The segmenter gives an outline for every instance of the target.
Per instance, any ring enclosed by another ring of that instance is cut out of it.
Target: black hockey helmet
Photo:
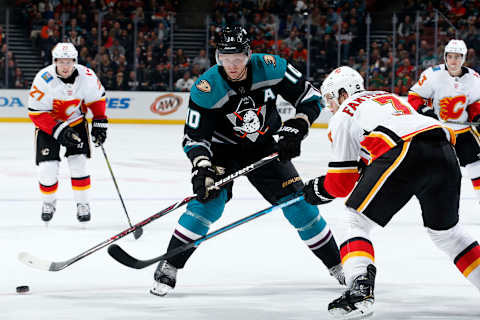
[[[226,27],[222,29],[221,35],[217,43],[217,48],[218,52],[223,54],[244,53],[250,56],[250,40],[247,31],[243,27],[237,26],[232,27]]]

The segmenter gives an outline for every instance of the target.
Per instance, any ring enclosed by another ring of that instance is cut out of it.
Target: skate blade
[[[347,319],[349,320],[364,319],[368,318],[372,316],[374,312],[373,305],[373,301],[363,301],[355,304],[356,309],[349,312],[341,308],[337,308],[329,310],[330,315],[335,319]]]
[[[81,229],[85,230],[88,229],[89,224],[90,226],[90,221],[79,221],[79,222]]]
[[[165,296],[173,291],[173,288],[170,287],[166,285],[155,282],[153,286],[149,291],[152,294],[156,296],[164,297]]]

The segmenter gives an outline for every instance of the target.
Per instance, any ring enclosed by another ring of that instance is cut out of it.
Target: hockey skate
[[[52,201],[54,202],[43,202],[42,209],[41,218],[46,224],[48,227],[48,222],[52,219],[54,212],[55,214],[56,208],[56,200]]]
[[[161,260],[158,265],[156,270],[154,274],[154,279],[155,281],[150,291],[151,294],[159,296],[164,296],[171,292],[175,288],[176,282],[177,268],[172,265],[166,260]]]
[[[373,264],[367,265],[367,273],[359,276],[354,280],[351,287],[344,292],[342,296],[329,303],[328,308],[329,313],[336,319],[364,319],[372,315],[373,315],[374,293],[374,287],[376,272],[376,268]]]
[[[342,264],[341,263],[328,269],[330,275],[336,279],[339,283],[339,284],[343,285],[347,284],[345,282],[345,276],[343,270]]]
[[[90,208],[88,203],[77,203],[77,218],[79,222],[84,223],[89,222],[91,218],[90,212]]]

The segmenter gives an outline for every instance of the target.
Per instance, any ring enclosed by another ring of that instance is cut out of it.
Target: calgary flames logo
[[[457,109],[459,110],[455,110],[458,103],[459,104],[464,105],[466,102],[466,97],[462,95],[461,96],[451,97],[446,97],[442,99],[439,101],[440,111],[439,115],[441,120],[457,119],[461,116],[465,108],[463,107]]]
[[[56,119],[64,121],[68,120],[71,115],[75,112],[75,110],[79,105],[81,101],[80,99],[68,100],[60,100],[54,99],[53,102],[53,111],[52,109],[53,117]]]

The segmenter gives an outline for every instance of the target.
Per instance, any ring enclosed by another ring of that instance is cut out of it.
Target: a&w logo
[[[182,103],[182,99],[181,97],[171,93],[167,94],[157,97],[150,107],[151,112],[161,115],[167,115],[175,112],[180,107]]]

